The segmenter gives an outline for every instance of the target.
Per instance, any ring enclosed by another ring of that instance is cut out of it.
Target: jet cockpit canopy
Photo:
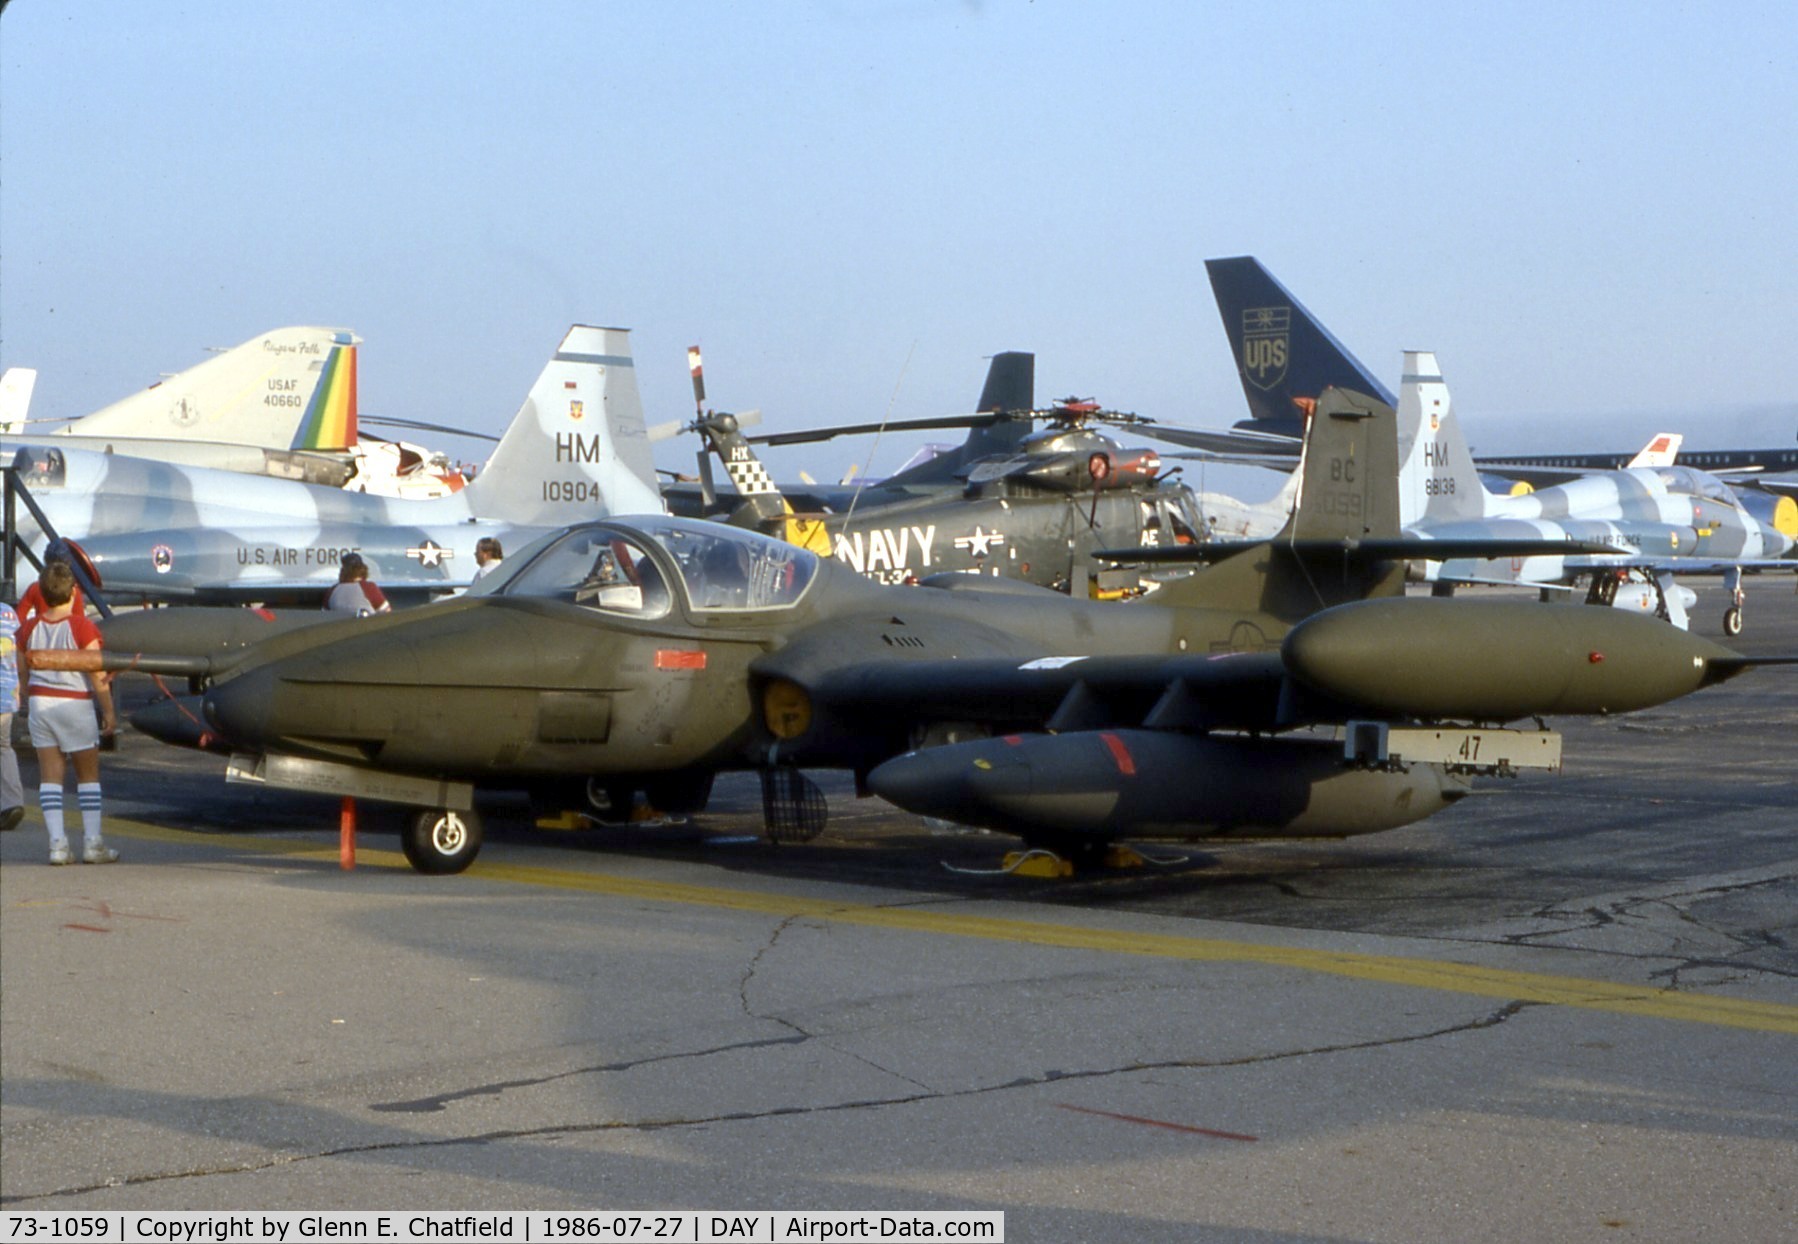
[[[672,581],[678,581],[690,608],[697,613],[782,610],[797,604],[818,572],[818,559],[813,553],[753,532],[716,523],[652,516],[625,522],[599,522],[573,528],[533,550],[526,563],[489,590],[505,596],[541,596],[650,619],[666,615],[674,606]]]

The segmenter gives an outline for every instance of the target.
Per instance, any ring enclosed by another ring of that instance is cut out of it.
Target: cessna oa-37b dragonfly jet
[[[544,802],[582,798],[617,809],[641,790],[663,811],[700,811],[720,770],[760,770],[772,838],[807,837],[823,828],[824,799],[802,768],[844,768],[904,808],[1017,833],[1029,843],[1088,860],[1122,838],[1355,834],[1405,825],[1467,794],[1471,774],[1559,764],[1559,736],[1497,724],[1552,713],[1599,713],[1644,708],[1733,676],[1755,660],[1639,616],[1584,606],[1399,598],[1411,544],[1398,533],[1394,411],[1375,400],[1331,390],[1311,423],[1297,514],[1284,532],[1135,603],[1099,603],[1005,580],[946,574],[919,586],[881,586],[803,549],[727,525],[656,516],[584,523],[515,555],[467,597],[420,610],[322,624],[248,644],[223,642],[201,610],[148,610],[107,624],[107,650],[67,658],[191,677],[204,694],[144,710],[133,723],[163,740],[227,752],[239,779],[422,806],[401,841],[418,870],[450,873],[467,867],[482,843],[475,787],[528,788]],[[1543,550],[1533,539],[1510,544],[1519,555]]]

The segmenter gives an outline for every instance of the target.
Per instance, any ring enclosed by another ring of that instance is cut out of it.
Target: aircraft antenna
[[[877,430],[867,458],[860,471],[861,478],[854,492],[844,520],[844,532],[849,531],[855,509],[863,492],[867,487],[872,460],[891,415],[917,345],[918,340],[914,339],[897,379],[880,426]]]

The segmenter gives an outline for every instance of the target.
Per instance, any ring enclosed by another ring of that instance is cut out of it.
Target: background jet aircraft
[[[9,453],[23,442],[47,442],[63,448],[102,452],[340,486],[351,474],[350,452],[355,443],[356,335],[342,329],[292,326],[265,333],[93,413],[54,429],[31,428],[20,414],[0,419],[0,447]]]
[[[1390,403],[1394,399],[1366,367],[1254,257],[1206,260],[1207,271],[1252,416],[1227,433],[1172,428],[1165,440],[1265,463],[1297,455],[1302,417],[1326,387],[1336,386],[1377,394]],[[1631,466],[1631,453],[1476,456],[1474,460],[1483,472],[1536,485],[1559,483],[1581,474]],[[1730,473],[1734,482],[1757,484],[1765,477],[1775,491],[1793,492],[1791,481],[1771,473],[1798,471],[1798,447],[1763,449],[1688,451],[1681,456],[1684,464],[1715,473]]]
[[[1564,554],[1502,560],[1430,560],[1424,577],[1441,584],[1489,583],[1566,584],[1585,576],[1597,576],[1614,591],[1618,574],[1634,569],[1660,580],[1669,619],[1683,628],[1685,599],[1672,582],[1675,573],[1722,574],[1734,597],[1722,624],[1729,635],[1741,632],[1743,569],[1798,569],[1798,563],[1782,560],[1798,534],[1798,502],[1760,496],[1758,514],[1720,479],[1684,466],[1640,467],[1589,475],[1523,495],[1495,496],[1482,487],[1433,353],[1406,352],[1399,413],[1402,518],[1406,529],[1427,539],[1519,535],[1562,536],[1616,547],[1616,555]]]
[[[875,775],[898,799],[942,805],[943,784],[895,758],[923,741],[1047,728],[1092,736],[1111,758],[1111,804],[1126,777],[1162,793],[1143,815],[1110,816],[1104,790],[1069,790],[1042,816],[1012,788],[972,791],[970,808],[1005,808],[1004,828],[1077,855],[1126,835],[1337,834],[1398,826],[1442,808],[1465,792],[1465,771],[1542,761],[1559,746],[1546,734],[1435,728],[1440,719],[1495,721],[1538,713],[1611,711],[1653,704],[1738,672],[1744,660],[1714,645],[1616,611],[1534,605],[1499,611],[1468,601],[1399,600],[1395,415],[1374,400],[1331,392],[1313,420],[1299,505],[1288,531],[1137,603],[1103,604],[952,574],[914,588],[881,587],[796,547],[730,526],[670,518],[612,520],[578,526],[509,561],[493,589],[427,610],[316,626],[225,652],[182,610],[146,611],[107,624],[109,651],[70,658],[190,676],[211,683],[197,704],[165,704],[137,715],[137,726],[170,741],[229,749],[239,778],[425,805],[402,841],[422,871],[463,869],[481,844],[473,784],[528,787],[549,801],[585,786],[615,810],[638,789],[666,810],[702,809],[718,770],[762,769],[771,835],[804,836],[822,828],[822,798],[798,770],[824,766]],[[1369,719],[1350,752],[1292,729]],[[1134,732],[1156,733],[1154,757],[1179,771],[1137,769]],[[1251,770],[1263,795],[1239,808],[1217,799]],[[1033,760],[1059,745],[1040,736],[994,743]]]
[[[376,582],[405,599],[466,587],[474,572],[473,544],[489,534],[516,548],[548,529],[613,512],[652,513],[661,509],[626,330],[577,326],[568,332],[477,480],[455,494],[431,500],[391,499],[259,476],[246,476],[62,447],[51,437],[27,447],[20,475],[59,535],[80,542],[110,588],[128,596],[201,602],[317,600],[336,580],[341,557],[352,550],[363,555]],[[43,536],[27,521],[22,536],[39,543]]]
[[[0,445],[45,440],[54,445],[327,485],[390,496],[431,497],[455,491],[466,479],[444,456],[409,443],[364,435],[358,405],[358,337],[347,330],[296,326],[263,334],[107,407],[53,429],[27,427],[24,410],[30,389],[20,402],[9,393],[0,414]]]

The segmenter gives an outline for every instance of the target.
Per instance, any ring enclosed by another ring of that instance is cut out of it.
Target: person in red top
[[[101,637],[93,623],[73,609],[74,575],[67,563],[49,562],[35,585],[46,607],[22,625],[17,641],[30,709],[30,730],[40,767],[40,804],[49,837],[51,865],[61,865],[75,862],[64,826],[64,783],[67,764],[74,766],[84,833],[84,863],[114,863],[119,854],[105,845],[102,836],[102,791],[99,775],[99,735],[111,735],[116,727],[108,676],[39,668],[32,658],[35,653],[100,649]],[[100,711],[97,726],[94,711],[96,702]]]
[[[27,622],[45,611],[46,605],[38,582],[33,582],[19,600],[16,611],[22,623]],[[73,613],[85,617],[86,611],[86,603],[79,584],[73,585],[70,605]],[[52,564],[60,560],[52,553],[46,564]]]
[[[339,583],[328,595],[325,605],[327,611],[360,616],[389,612],[391,607],[381,589],[368,578],[368,569],[365,560],[358,554],[352,552],[345,555],[341,561]]]

